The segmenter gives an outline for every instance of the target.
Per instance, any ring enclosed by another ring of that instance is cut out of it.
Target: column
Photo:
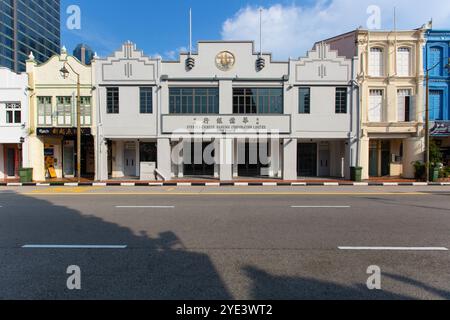
[[[357,147],[358,143],[358,139],[349,138],[345,143],[345,165],[344,176],[346,180],[350,179],[350,168],[352,167],[356,167],[357,165],[356,161],[358,149]]]
[[[101,139],[98,143],[98,144],[96,151],[97,157],[97,162],[98,164],[96,172],[96,177],[95,179],[99,181],[104,181],[108,180],[108,144],[106,140]]]
[[[30,161],[30,165],[33,169],[33,181],[45,181],[45,174],[44,145],[43,141],[36,136],[32,136],[34,137],[29,137],[29,143]]]
[[[297,175],[297,139],[284,139],[283,144],[283,180],[297,180],[298,176]]]
[[[140,177],[140,161],[141,163],[140,156],[140,142],[138,139],[136,142],[136,148],[135,152],[136,156],[135,155],[136,167],[136,176],[139,177]]]
[[[405,139],[403,141],[404,150],[403,151],[404,156],[403,157],[403,178],[414,178],[415,175],[414,164],[417,161],[423,161],[424,157],[425,145],[425,139],[420,137],[415,137],[411,138]]]
[[[220,142],[219,138],[215,138],[213,144],[214,142],[214,158],[215,162],[214,167],[214,178],[218,179],[219,177],[220,179]]]
[[[220,181],[229,181],[233,180],[233,139],[229,138],[221,138],[219,141],[220,149],[219,154],[220,152]]]
[[[238,152],[239,140],[241,139],[234,139],[233,144],[233,178],[238,178],[239,174],[239,163]]]
[[[360,139],[360,161],[359,166],[362,167],[362,179],[365,180],[369,179],[369,145],[370,141],[368,137],[365,137]]]
[[[166,180],[170,180],[172,178],[171,167],[172,161],[171,156],[172,158],[171,150],[170,139],[166,138],[160,138],[162,139],[158,139],[157,146],[158,169],[159,173],[163,175]],[[159,180],[162,177],[158,177]]]
[[[5,171],[4,156],[4,145],[2,144],[0,144],[0,180],[4,179],[5,177]]]
[[[221,80],[219,83],[219,104],[220,114],[227,115],[233,114],[233,92],[232,81],[230,80]]]
[[[113,164],[113,170],[112,174],[113,178],[120,178],[124,177],[124,142],[122,141],[116,141],[115,144],[115,152],[113,152],[113,158],[115,158],[115,162]]]
[[[275,178],[279,176],[280,153],[280,140],[278,139],[271,139],[270,142],[270,156],[271,154],[270,163],[270,177]]]

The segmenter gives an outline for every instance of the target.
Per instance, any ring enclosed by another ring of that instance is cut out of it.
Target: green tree
[[[442,163],[443,159],[443,155],[441,151],[439,146],[436,144],[435,140],[431,140],[430,143],[430,165],[433,167],[437,166],[437,164]]]

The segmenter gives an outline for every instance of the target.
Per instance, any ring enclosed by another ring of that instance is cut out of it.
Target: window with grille
[[[153,100],[152,93],[153,95],[152,88],[150,87],[141,87],[140,90],[140,113],[143,114],[149,114],[153,113],[153,107],[152,102],[153,104],[152,98]]]
[[[107,113],[110,114],[119,114],[119,88],[117,87],[113,87],[111,88],[107,88]]]
[[[233,91],[233,110],[234,114],[283,114],[283,89],[279,88],[235,88]]]
[[[369,74],[370,76],[379,77],[384,75],[384,58],[383,49],[381,48],[371,48],[370,50],[369,63]]]
[[[411,90],[409,89],[399,89],[397,93],[398,103],[397,108],[398,106],[398,113],[397,111],[398,119],[396,119],[400,122],[408,122],[412,120],[412,115],[413,117],[411,110],[412,103]]]
[[[71,126],[72,124],[72,99],[69,95],[69,97],[57,97],[57,122],[58,126]]]
[[[439,120],[443,120],[443,90],[430,90],[429,95],[429,117],[431,121]]]
[[[6,111],[6,123],[9,124],[17,124],[21,123],[21,104],[19,103],[6,103],[5,107]]]
[[[400,76],[410,76],[410,70],[411,60],[410,49],[405,47],[402,47],[397,49],[397,75]]]
[[[335,112],[338,114],[346,114],[347,112],[347,88],[336,88],[335,101]]]
[[[169,110],[171,114],[219,114],[219,88],[169,88]]]
[[[84,126],[88,126],[92,125],[92,112],[91,97],[87,96],[82,96],[84,97],[81,97],[80,109],[81,121],[81,125]]]
[[[300,88],[299,89],[299,113],[302,114],[310,114],[311,111],[310,108],[311,99],[310,88],[302,87]]]
[[[441,76],[443,73],[442,63],[443,57],[443,51],[441,47],[431,47],[429,53],[428,64],[428,68],[436,67],[431,70],[430,71],[430,76]]]
[[[371,122],[381,122],[382,120],[382,114],[383,94],[383,90],[370,90],[369,100],[368,121]]]
[[[43,126],[52,126],[52,98],[50,97],[39,97],[37,98],[38,104],[38,125]]]

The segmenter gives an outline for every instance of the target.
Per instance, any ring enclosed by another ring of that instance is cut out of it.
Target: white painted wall
[[[23,162],[21,165],[28,167],[29,166],[27,153],[28,149],[29,115],[28,94],[27,88],[28,82],[27,73],[17,74],[9,70],[10,69],[0,67],[0,147],[1,151],[0,158],[0,179],[4,179],[4,173],[3,144],[19,144],[22,137],[26,140],[23,145]],[[21,124],[6,124],[6,102],[20,102],[21,106]]]
[[[182,53],[178,61],[161,61],[148,58],[130,42],[125,43],[122,48],[106,59],[98,59],[94,63],[99,111],[99,142],[104,147],[96,148],[102,152],[107,152],[102,143],[103,139],[118,141],[142,139],[158,139],[158,166],[165,174],[182,176],[182,168],[171,164],[171,133],[162,132],[161,119],[169,113],[169,90],[170,86],[183,87],[219,87],[220,107],[220,115],[229,115],[233,113],[233,87],[278,87],[284,90],[284,114],[281,118],[291,117],[291,133],[284,133],[270,144],[279,148],[273,154],[274,163],[271,172],[273,176],[282,176],[286,179],[297,179],[297,139],[306,139],[341,140],[342,144],[355,134],[353,112],[357,108],[352,90],[349,84],[353,77],[353,68],[352,61],[338,56],[326,46],[320,45],[306,57],[296,60],[282,62],[272,61],[271,54],[262,54],[265,61],[265,68],[259,71],[255,68],[259,55],[255,52],[253,43],[246,41],[206,41],[198,43],[198,51],[191,56],[195,59],[195,68],[187,71],[185,61],[189,54]],[[143,115],[139,113],[139,86],[153,86],[153,115]],[[298,86],[311,86],[311,115],[298,115]],[[119,87],[120,97],[120,114],[106,114],[106,90],[108,86]],[[348,114],[335,114],[335,86],[348,86]],[[231,52],[235,59],[233,67],[226,71],[220,70],[216,64],[216,56],[223,51]],[[218,157],[226,158],[236,156],[236,143],[229,144],[218,139]],[[216,169],[223,180],[236,176],[237,166],[225,166]],[[114,166],[114,176],[121,176],[120,168],[121,148],[114,149],[113,156],[116,160]],[[107,160],[106,155],[99,155],[101,178],[105,180]],[[172,123],[181,127],[189,121],[185,115],[179,116]],[[350,148],[344,150],[345,157],[350,157]],[[340,162],[336,171],[341,175],[342,167]],[[355,155],[356,143],[350,145]],[[139,68],[147,72],[136,73]],[[273,120],[275,127],[278,122]]]

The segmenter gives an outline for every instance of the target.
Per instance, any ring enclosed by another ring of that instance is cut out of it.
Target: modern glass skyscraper
[[[36,60],[41,63],[46,61],[51,56],[60,52],[60,0],[0,0],[0,66],[7,67],[16,72],[21,72],[25,71],[25,62],[28,58],[30,52],[33,52]]]
[[[73,54],[74,58],[75,57],[81,62],[86,65],[90,65],[94,56],[94,52],[88,45],[84,44],[80,44],[74,49]]]

